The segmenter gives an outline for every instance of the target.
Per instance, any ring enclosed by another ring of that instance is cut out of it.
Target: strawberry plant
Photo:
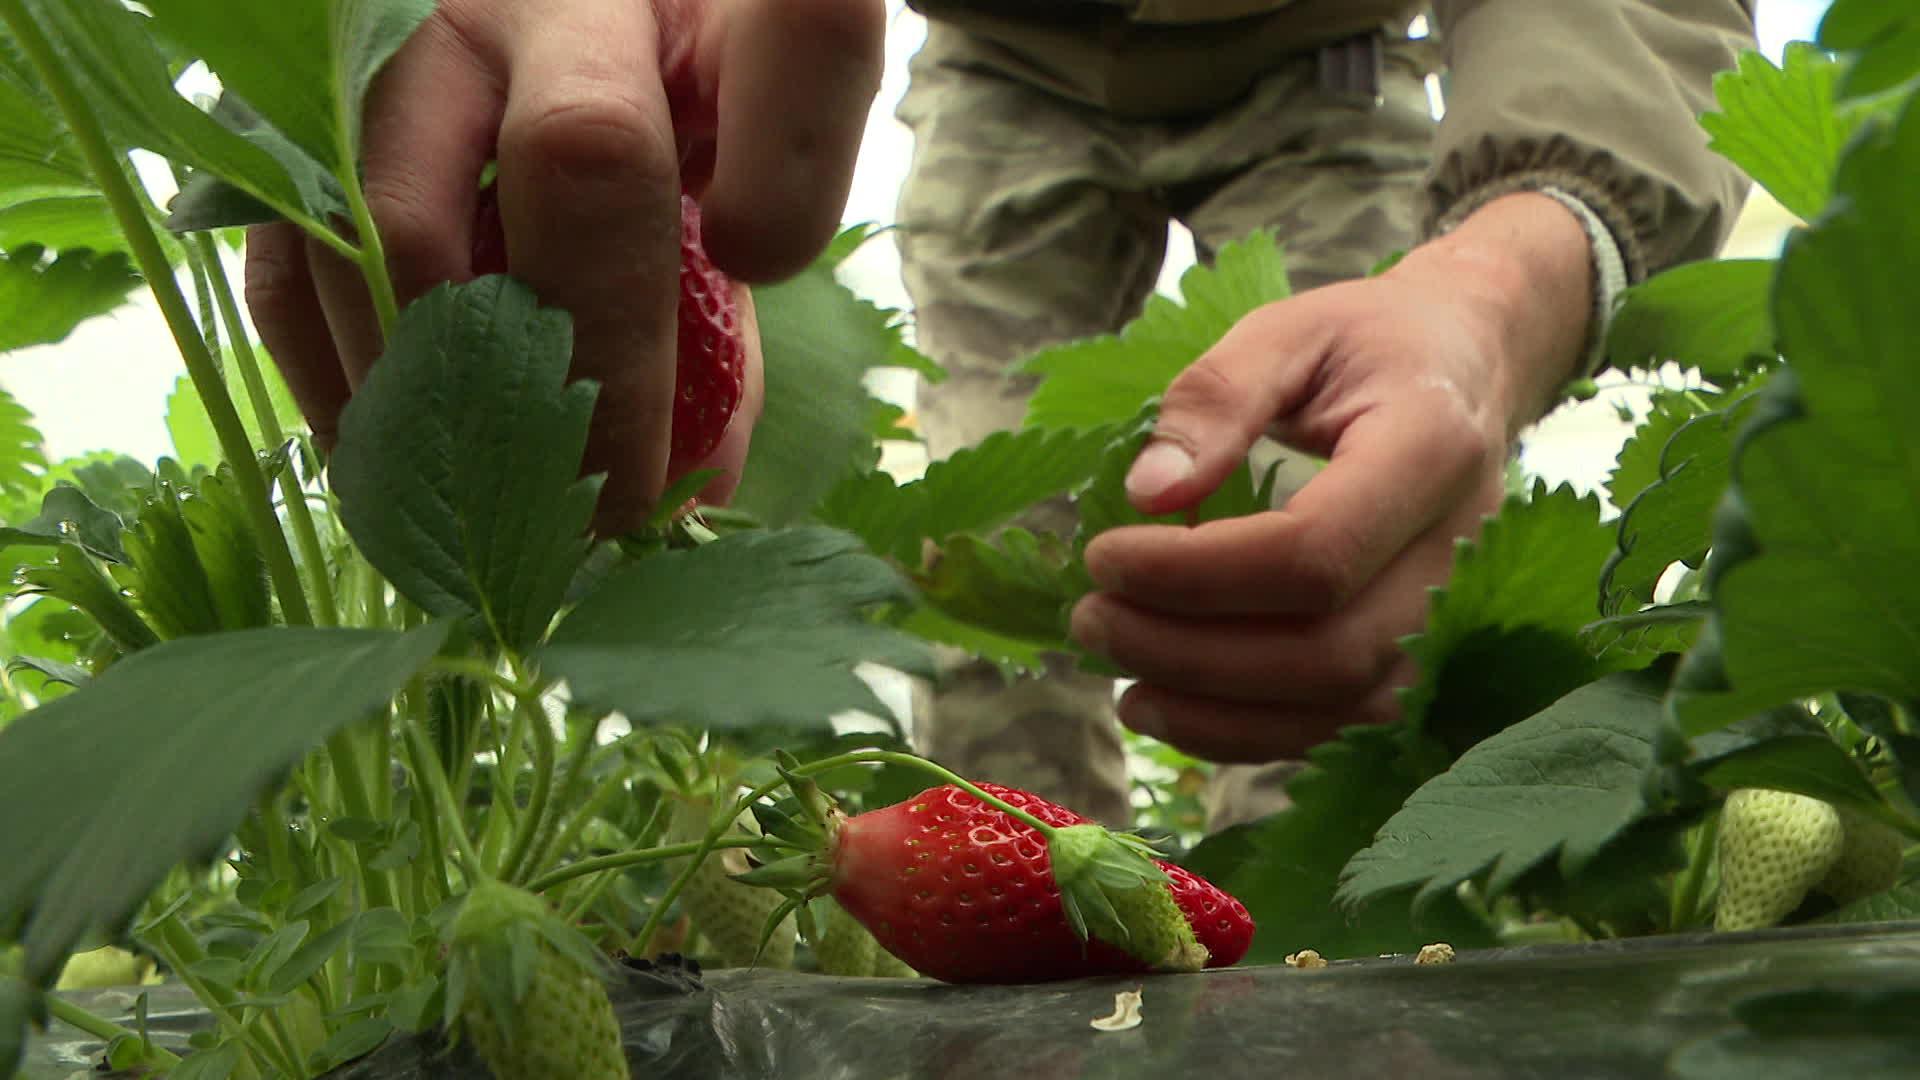
[[[0,545],[11,573],[0,733],[0,1075],[9,1074],[31,1025],[53,1017],[107,1040],[109,1063],[191,1076],[316,1076],[405,1031],[445,1033],[506,1075],[621,1075],[601,984],[607,955],[683,948],[716,960],[989,982],[1419,948],[1911,916],[1920,906],[1902,851],[1920,831],[1915,665],[1913,380],[1902,365],[1920,328],[1903,292],[1920,273],[1920,215],[1903,179],[1920,172],[1920,19],[1888,0],[1838,0],[1814,43],[1724,75],[1712,143],[1806,221],[1779,258],[1682,266],[1630,290],[1608,344],[1620,370],[1685,369],[1656,388],[1600,498],[1538,486],[1517,492],[1460,551],[1409,651],[1422,668],[1396,725],[1351,729],[1313,752],[1284,813],[1209,837],[1175,861],[1017,791],[967,782],[901,751],[899,732],[835,732],[836,714],[887,714],[855,664],[926,672],[925,642],[956,645],[1017,672],[1069,651],[1064,614],[1091,587],[1080,554],[1100,530],[1141,521],[1122,485],[1162,388],[1245,313],[1288,294],[1281,252],[1265,232],[1226,247],[1118,334],[1051,347],[1023,365],[1040,380],[1026,422],[900,481],[877,468],[881,441],[912,437],[862,381],[876,367],[941,373],[904,343],[902,319],[853,297],[833,271],[870,232],[849,228],[807,272],[754,295],[766,356],[766,406],[736,498],[607,542],[588,535],[600,479],[580,467],[597,388],[569,377],[570,322],[506,273],[504,245],[483,228],[479,277],[398,306],[358,178],[359,108],[373,74],[431,10],[430,0],[309,0],[250,8],[203,0],[0,0],[0,351],[49,342],[148,288],[188,369],[169,405],[172,458],[48,460],[27,410],[0,396]],[[237,224],[288,221],[362,270],[387,348],[342,417],[338,449],[323,456],[245,324],[225,268]],[[181,1056],[47,991],[72,953],[105,942],[136,948],[194,991],[214,1022]],[[685,242],[682,367],[674,471],[699,457],[741,393],[724,284]],[[974,897],[908,885],[921,837],[948,869],[1038,904],[1021,915],[1045,946],[1022,951],[956,930]],[[1255,513],[1270,504],[1272,475],[1246,466],[1184,522]],[[1065,494],[1080,511],[1073,536],[1009,527],[1024,509]],[[173,171],[181,194],[161,207],[132,166],[152,154]],[[174,85],[197,62],[220,79],[217,102],[188,101]],[[680,475],[661,505],[677,511],[708,477]],[[1183,801],[1145,817],[1182,828]]]

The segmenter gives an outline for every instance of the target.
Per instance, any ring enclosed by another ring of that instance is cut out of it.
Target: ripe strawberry
[[[1034,795],[983,783],[980,789],[1033,816],[1048,827],[1045,834],[953,785],[936,788],[899,804],[849,818],[830,811],[824,847],[804,870],[808,893],[829,893],[893,955],[920,973],[949,982],[1019,983],[1152,970],[1186,970],[1233,964],[1243,955],[1254,931],[1243,906],[1197,876],[1149,857],[1142,841],[1112,833]]]
[[[699,206],[691,197],[681,196],[681,230],[676,381],[667,480],[669,485],[685,476],[718,445],[743,397],[745,371],[745,347],[732,281],[709,260],[701,240]],[[471,252],[472,269],[477,276],[507,272],[507,253],[496,188],[490,185],[480,193]]]
[[[444,937],[449,956],[445,1020],[450,1029],[457,1023],[498,1080],[625,1080],[630,1076],[620,1029],[601,979],[603,959],[589,942],[557,917],[539,897],[503,883],[482,880],[467,894]]]
[[[1840,817],[1831,805],[1807,796],[1766,789],[1740,789],[1729,794],[1722,809],[1717,854],[1721,880],[1714,927],[1724,932],[1773,926],[1799,906],[1810,889],[1826,875],[1840,857],[1844,841]]]
[[[672,442],[667,474],[669,485],[686,474],[717,447],[742,399],[745,373],[745,347],[731,280],[714,266],[702,246],[699,204],[683,194],[677,376],[672,425]]]

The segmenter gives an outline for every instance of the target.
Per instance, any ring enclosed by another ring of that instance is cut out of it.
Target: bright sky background
[[[34,412],[52,459],[105,448],[149,460],[169,451],[163,404],[183,369],[162,321],[143,292],[142,303],[84,325],[63,344],[0,356],[0,384]],[[905,86],[906,61],[924,37],[924,23],[899,0],[891,0],[887,75],[872,112],[845,218],[849,221],[891,222],[897,188],[912,150],[911,137],[891,114]],[[1624,431],[1604,398],[1554,416],[1529,441],[1526,465],[1549,479],[1589,487],[1603,479]],[[846,280],[853,289],[886,307],[907,307],[892,245],[883,240],[870,243],[849,263]],[[1762,48],[1776,59],[1785,41],[1810,36],[1828,0],[1758,0]],[[1773,208],[1757,204],[1739,241],[1764,253],[1776,242],[1785,219]],[[1191,245],[1176,231],[1162,283],[1168,286],[1191,261]],[[909,394],[911,382],[892,381],[876,388],[890,396]]]

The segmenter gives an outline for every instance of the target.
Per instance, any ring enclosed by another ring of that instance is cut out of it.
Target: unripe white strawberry
[[[539,897],[503,883],[482,880],[467,896],[445,935],[449,954],[447,1017],[450,1027],[455,1019],[497,1080],[625,1080],[630,1076],[620,1029],[602,979],[604,960],[584,937],[560,920]]]
[[[1844,842],[1839,858],[1814,888],[1841,905],[1888,890],[1898,880],[1904,857],[1904,843],[1901,834],[1890,826],[1849,809],[1839,809],[1844,832]]]
[[[797,932],[792,917],[783,919],[761,951],[760,943],[769,919],[785,900],[777,891],[741,884],[729,876],[750,869],[745,853],[738,848],[711,850],[680,893],[681,906],[710,946],[702,959],[714,968],[755,966],[785,969],[792,968]],[[707,830],[714,809],[707,799],[677,798],[667,835],[670,843],[698,841]],[[673,859],[668,868],[676,875],[684,869],[687,859]],[[752,819],[746,817],[738,828],[746,829]]]
[[[821,973],[829,975],[863,977],[873,974],[878,954],[883,951],[871,933],[828,896],[816,901],[826,908],[827,913],[819,932],[819,940],[813,944],[816,963]]]
[[[1820,800],[1798,794],[1766,789],[1740,789],[1729,794],[1722,811],[1718,841],[1719,891],[1714,928],[1724,932],[1773,926],[1792,912],[1841,857],[1845,831],[1836,808]]]

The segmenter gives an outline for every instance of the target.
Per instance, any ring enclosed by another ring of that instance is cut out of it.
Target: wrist
[[[1455,229],[1412,250],[1387,274],[1440,292],[1467,321],[1492,366],[1513,435],[1550,409],[1567,382],[1584,374],[1595,315],[1593,254],[1587,227],[1572,208],[1545,194],[1527,192],[1501,196],[1478,209]]]

